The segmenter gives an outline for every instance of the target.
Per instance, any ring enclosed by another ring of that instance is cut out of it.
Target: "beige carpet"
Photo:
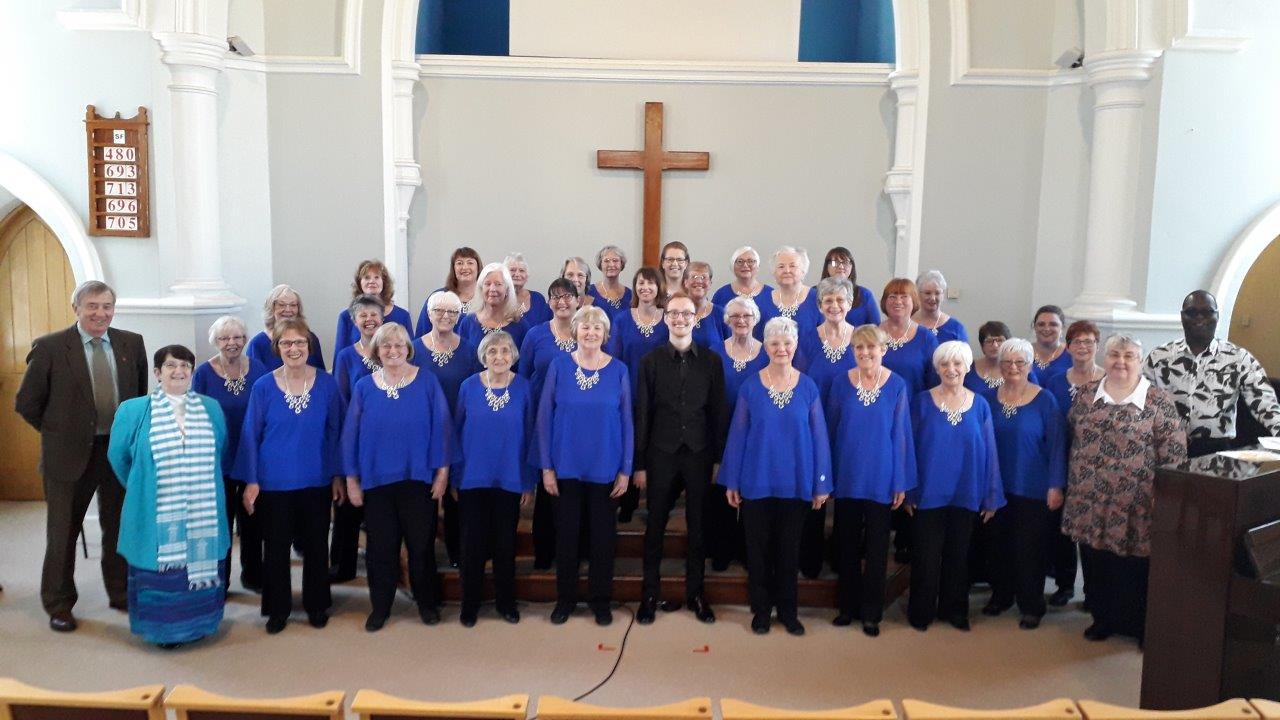
[[[377,635],[364,632],[368,591],[358,582],[336,588],[333,618],[326,630],[310,629],[300,611],[282,635],[267,637],[258,613],[258,596],[239,592],[231,597],[221,634],[185,649],[164,652],[131,636],[125,614],[108,609],[97,563],[96,527],[88,527],[91,559],[77,561],[79,631],[65,636],[50,631],[37,594],[43,545],[44,504],[0,503],[0,675],[59,690],[105,690],[150,683],[192,683],[216,692],[245,696],[284,696],[338,688],[350,693],[365,687],[416,699],[468,700],[513,693],[579,695],[597,684],[612,668],[631,615],[622,609],[611,627],[599,629],[584,612],[558,628],[547,621],[550,605],[522,605],[523,622],[513,627],[484,612],[473,630],[457,624],[457,606],[446,606],[443,625],[428,628],[418,622],[411,603],[401,598],[390,623]],[[993,620],[976,612],[985,598],[975,592],[973,632],[961,633],[942,623],[922,634],[906,626],[900,606],[889,609],[880,638],[868,639],[858,630],[830,626],[833,611],[803,610],[808,635],[793,639],[778,627],[767,637],[752,636],[745,607],[717,607],[719,622],[706,627],[684,611],[660,617],[654,625],[633,627],[615,677],[585,701],[620,705],[657,704],[705,694],[800,709],[846,706],[878,698],[913,698],[984,709],[1025,705],[1057,697],[1086,698],[1137,706],[1142,658],[1134,643],[1123,639],[1091,644],[1080,637],[1089,617],[1073,608],[1052,612],[1038,631],[1019,631],[1015,612]]]

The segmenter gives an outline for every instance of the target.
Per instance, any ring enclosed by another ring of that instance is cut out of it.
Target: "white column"
[[[1136,228],[1135,208],[1139,206],[1139,173],[1145,88],[1151,77],[1151,69],[1161,51],[1129,49],[1105,52],[1085,57],[1086,81],[1094,93],[1094,117],[1082,292],[1067,311],[1070,316],[1107,322],[1119,320],[1137,306],[1131,294],[1132,260]]]
[[[890,87],[897,100],[897,108],[893,160],[893,164],[886,175],[884,191],[891,201],[895,219],[895,253],[894,274],[899,277],[915,277],[918,268],[920,250],[918,242],[913,242],[911,221],[913,216],[914,154],[917,97],[919,85],[919,75],[915,72],[896,71],[890,75]]]
[[[393,108],[393,151],[396,216],[396,226],[394,246],[387,249],[387,260],[396,273],[408,283],[408,226],[410,205],[417,189],[422,183],[420,166],[414,155],[413,95],[419,81],[420,67],[416,61],[397,60],[392,63],[394,89]]]
[[[191,298],[195,305],[238,304],[243,301],[233,295],[223,277],[221,261],[218,154],[218,96],[216,82],[222,70],[226,46],[222,39],[194,33],[165,32],[154,34],[162,49],[161,59],[170,71],[171,144],[173,157],[174,221],[175,235],[173,265],[176,269],[174,284],[170,288],[171,295]]]

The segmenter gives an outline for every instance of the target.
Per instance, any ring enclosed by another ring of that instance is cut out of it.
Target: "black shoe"
[[[49,621],[49,625],[51,629],[57,632],[72,632],[76,630],[78,626],[77,622],[70,611],[56,613],[51,616]]]
[[[821,564],[815,567],[802,567],[801,572],[802,576],[808,579],[817,579],[821,573]]]
[[[1106,640],[1113,634],[1110,630],[1103,626],[1099,623],[1095,622],[1084,631],[1083,636],[1086,640],[1097,642]]]
[[[266,624],[266,632],[273,635],[279,633],[284,630],[287,624],[287,617],[282,617],[280,618],[269,618]]]
[[[1074,590],[1070,588],[1059,588],[1050,597],[1048,604],[1053,607],[1065,607],[1074,596]]]
[[[113,600],[109,602],[109,608],[122,612],[127,612],[128,608],[127,600]]]
[[[955,615],[948,620],[951,626],[961,631],[970,631],[971,627],[968,617],[964,615]]]
[[[179,642],[174,642],[172,643],[158,643],[157,647],[164,650],[173,650],[182,647],[187,643]]]
[[[923,623],[914,621],[910,621],[909,623],[912,628],[920,632],[924,632],[928,630],[930,623],[924,621]]]
[[[604,607],[594,608],[593,610],[595,622],[598,626],[608,626],[612,624],[613,620],[611,609],[606,606]]]
[[[518,610],[514,609],[512,609],[505,611],[499,611],[499,616],[505,621],[511,624],[517,624],[520,620],[520,614]]]
[[[388,616],[372,613],[366,618],[365,629],[369,632],[377,632],[383,628]]]
[[[700,622],[708,624],[714,623],[716,618],[714,612],[709,604],[703,596],[700,595],[687,599],[687,606],[690,610]]]
[[[633,510],[621,509],[618,516],[618,522],[622,524],[630,523],[633,518],[634,512]]]
[[[354,579],[356,575],[354,571],[343,571],[337,567],[330,567],[328,573],[328,580],[330,584],[340,584],[348,582]]]
[[[245,590],[256,593],[261,594],[262,590],[262,585],[260,580],[248,578],[243,574],[240,577],[240,583]]]
[[[635,618],[637,623],[644,625],[652,624],[656,617],[656,613],[658,602],[657,598],[652,596],[648,596],[643,598],[636,612]]]
[[[787,617],[779,618],[780,623],[783,625],[787,633],[794,636],[801,636],[805,634],[805,628],[798,618],[794,617]]]
[[[1012,602],[1001,602],[993,598],[983,607],[981,611],[983,615],[994,617],[1001,615],[1005,611],[1011,608],[1013,604]]]
[[[833,619],[832,624],[838,627],[845,627],[851,625],[856,618],[852,613],[841,612]]]
[[[906,549],[897,549],[894,553],[894,560],[896,564],[903,565],[910,564],[911,556],[910,551]]]
[[[432,626],[437,625],[440,621],[441,617],[439,612],[432,603],[419,605],[419,615],[422,622],[427,625]]]
[[[725,572],[729,567],[732,561],[725,559],[713,559],[711,566],[713,571],[718,572]]]
[[[564,624],[568,619],[574,609],[574,605],[566,602],[558,602],[550,615],[551,624],[558,625]]]
[[[878,637],[880,633],[879,622],[862,622],[862,629],[864,634],[869,637]]]
[[[1019,620],[1019,627],[1024,630],[1032,630],[1039,627],[1041,623],[1041,616],[1025,615]]]
[[[752,632],[758,635],[768,634],[771,627],[771,620],[768,614],[754,614],[751,624]]]
[[[329,618],[327,611],[318,611],[313,613],[309,612],[308,615],[308,621],[311,626],[315,628],[323,628],[327,625]]]
[[[477,621],[477,612],[473,610],[465,610],[461,612],[459,620],[462,626],[469,628],[474,627]]]

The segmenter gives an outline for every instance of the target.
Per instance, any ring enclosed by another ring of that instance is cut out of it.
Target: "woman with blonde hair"
[[[274,371],[283,365],[280,354],[273,349],[272,337],[276,324],[283,320],[295,320],[305,322],[305,316],[300,295],[295,289],[285,283],[274,287],[269,293],[264,303],[263,310],[264,330],[256,335],[250,340],[246,350],[248,357],[261,363],[267,370]],[[305,363],[323,372],[326,368],[320,343],[313,332],[309,335],[309,352]]]
[[[384,263],[377,259],[363,260],[357,267],[352,285],[352,301],[363,295],[371,295],[377,297],[381,304],[382,314],[385,321],[399,323],[406,327],[412,327],[411,317],[406,309],[393,303],[394,282]],[[339,311],[335,336],[335,348],[334,365],[337,366],[337,356],[343,349],[356,343],[361,338],[361,332],[354,322],[348,309]]]

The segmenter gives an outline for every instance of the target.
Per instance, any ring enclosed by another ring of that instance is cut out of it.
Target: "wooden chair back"
[[[1081,711],[1074,702],[1068,699],[1056,699],[1038,705],[1013,709],[985,710],[965,709],[929,703],[911,699],[903,699],[902,704],[906,720],[986,720],[990,719],[1011,720],[1081,720]]]
[[[0,678],[0,720],[166,720],[161,703],[164,691],[164,685],[151,685],[116,691],[98,692],[59,692],[34,687],[11,678]]]
[[[332,691],[303,696],[274,699],[243,699],[217,695],[189,685],[179,685],[170,692],[164,703],[165,708],[175,711],[177,720],[300,720],[305,717],[314,720],[344,720],[344,709],[345,693],[341,691]]]
[[[363,689],[356,693],[350,709],[362,720],[405,720],[419,718],[431,718],[439,720],[525,720],[530,697],[526,694],[515,694],[493,699],[470,702],[430,702],[404,699],[373,690]]]
[[[725,720],[897,720],[898,716],[890,700],[876,700],[860,705],[828,710],[802,711],[768,707],[730,698],[725,698],[720,701],[721,717]]]
[[[1264,720],[1280,720],[1280,702],[1263,699],[1251,699],[1250,703],[1259,713]]]
[[[619,708],[593,705],[555,696],[540,696],[536,716],[540,720],[712,720],[711,698],[695,698],[667,705],[631,708]]]
[[[1211,706],[1186,710],[1167,711],[1144,710],[1125,707],[1089,700],[1080,700],[1078,704],[1086,720],[1257,720],[1261,718],[1259,712],[1244,699],[1232,699]]]

